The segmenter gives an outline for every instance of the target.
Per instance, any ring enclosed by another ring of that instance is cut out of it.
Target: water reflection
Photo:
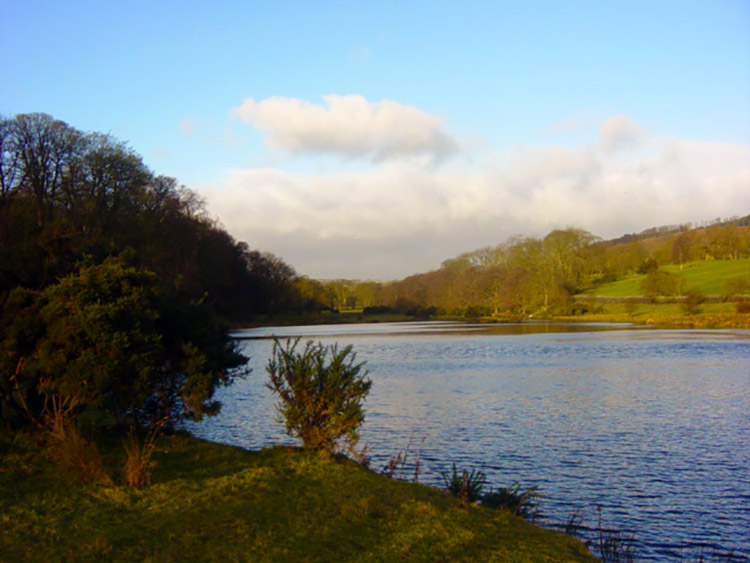
[[[255,372],[220,395],[225,406],[221,416],[194,428],[195,434],[250,448],[291,441],[277,422],[264,368],[271,351],[271,334],[353,344],[359,360],[366,360],[373,382],[361,439],[373,449],[373,466],[379,468],[412,438],[424,439],[422,482],[441,485],[441,475],[454,461],[461,467],[482,469],[495,486],[520,481],[523,486],[539,485],[546,497],[543,507],[549,522],[565,520],[574,509],[584,511],[594,523],[593,506],[602,505],[605,524],[635,535],[641,543],[640,557],[667,560],[688,542],[728,549],[750,558],[750,510],[750,331],[671,331],[635,329],[626,325],[469,325],[453,323],[400,323],[396,324],[269,328],[238,331]]]
[[[469,323],[454,321],[432,321],[424,322],[373,323],[359,324],[339,324],[304,326],[272,327],[263,327],[233,330],[232,337],[239,339],[261,339],[275,336],[281,338],[303,337],[310,338],[332,336],[339,338],[362,336],[383,335],[445,334],[456,337],[463,333],[470,335],[481,333],[488,335],[516,335],[564,333],[596,332],[601,331],[646,329],[650,327],[637,327],[623,323],[564,323],[545,321],[534,321],[519,323]]]

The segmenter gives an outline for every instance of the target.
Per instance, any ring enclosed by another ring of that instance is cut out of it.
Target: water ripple
[[[639,560],[670,561],[719,550],[750,559],[750,335],[750,331],[686,331],[630,330],[625,325],[609,331],[577,325],[569,332],[562,326],[476,327],[448,323],[275,329],[277,334],[307,336],[354,345],[359,360],[366,360],[373,382],[361,439],[371,447],[373,468],[379,468],[411,442],[412,457],[424,437],[420,481],[442,487],[442,475],[455,462],[460,468],[484,470],[491,485],[539,486],[543,494],[543,524],[558,527],[576,511],[586,517],[584,529],[594,530],[600,517],[604,526],[636,538]],[[274,329],[241,332],[246,352],[251,356],[252,376],[219,393],[224,406],[221,416],[191,428],[197,435],[250,448],[293,442],[275,421],[274,399],[265,387],[265,365],[272,347],[267,337]]]

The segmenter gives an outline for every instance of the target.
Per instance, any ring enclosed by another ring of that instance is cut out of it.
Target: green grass
[[[158,440],[151,486],[140,489],[68,482],[27,436],[0,441],[0,552],[4,561],[448,561],[596,561],[577,539],[527,523],[509,513],[472,506],[463,509],[460,501],[441,490],[385,478],[344,459],[327,461],[309,452],[280,447],[253,452],[202,441],[182,434]],[[107,452],[113,473],[121,455],[113,450]]]
[[[663,269],[680,275],[683,280],[683,291],[696,289],[707,295],[719,295],[724,293],[727,281],[734,278],[742,277],[750,279],[750,259],[731,260],[733,261],[717,260],[685,263],[681,269],[676,265],[666,265]],[[596,287],[587,293],[593,295],[611,297],[640,296],[644,294],[640,289],[640,284],[646,275],[633,274],[623,279]]]

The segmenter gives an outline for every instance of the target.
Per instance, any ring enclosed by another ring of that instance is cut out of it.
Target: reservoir
[[[442,488],[442,473],[450,471],[454,461],[459,469],[481,470],[494,488],[518,483],[524,488],[537,486],[542,495],[540,525],[559,528],[575,514],[582,523],[581,536],[594,538],[598,526],[634,540],[637,560],[684,561],[730,553],[740,561],[750,559],[750,330],[662,330],[625,325],[534,323],[503,325],[427,322],[263,328],[235,331],[254,371],[246,378],[216,393],[224,408],[218,416],[187,427],[195,436],[252,449],[281,443],[295,444],[276,420],[275,399],[265,386],[274,335],[282,339],[292,337],[353,346],[358,361],[365,361],[372,384],[359,446],[367,445],[373,470],[380,471],[392,456],[409,448],[409,461],[420,459],[418,481]],[[412,479],[414,467],[407,464],[402,478]]]

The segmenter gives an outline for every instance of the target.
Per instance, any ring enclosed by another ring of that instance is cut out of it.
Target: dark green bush
[[[533,520],[538,513],[539,501],[538,487],[531,487],[523,491],[518,483],[515,483],[509,487],[492,490],[482,496],[481,504],[487,508],[507,510],[528,520]]]
[[[649,272],[644,280],[640,283],[640,288],[644,295],[653,297],[658,296],[670,296],[679,295],[681,291],[681,279],[679,275],[663,270],[655,270]]]
[[[685,313],[689,315],[695,315],[701,313],[701,306],[706,300],[705,296],[699,291],[694,289],[687,292],[687,294],[684,300],[681,304],[681,306]]]
[[[469,472],[463,469],[460,474],[454,462],[450,476],[446,473],[441,473],[447,490],[452,494],[460,499],[466,505],[479,501],[482,497],[482,491],[486,482],[486,476],[483,472],[476,470]]]
[[[268,388],[279,396],[281,401],[277,406],[279,421],[285,424],[287,434],[300,438],[306,448],[332,452],[340,448],[339,440],[343,440],[351,451],[358,441],[358,429],[364,420],[363,402],[372,384],[366,377],[367,373],[363,363],[356,364],[351,345],[339,350],[336,344],[329,346],[308,341],[302,351],[297,350],[300,339],[288,340],[283,346],[275,339],[272,357],[266,368],[269,375]]]
[[[200,304],[163,294],[153,274],[132,268],[113,258],[101,264],[83,267],[40,292],[16,287],[0,309],[0,418],[9,426],[38,423],[47,411],[46,405],[54,399],[66,405],[66,415],[74,420],[83,411],[93,411],[140,425],[149,425],[158,420],[174,422],[182,418],[199,418],[217,413],[220,404],[212,399],[215,389],[231,383],[236,376],[243,376],[246,358],[237,352],[236,345],[218,324],[212,312]]]
[[[369,307],[364,307],[363,312],[364,315],[376,315],[394,313],[395,311],[389,307],[385,306],[367,306]]]

